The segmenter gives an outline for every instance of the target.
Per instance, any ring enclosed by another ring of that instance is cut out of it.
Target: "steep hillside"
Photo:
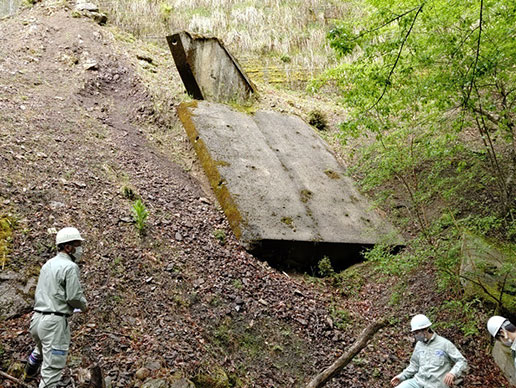
[[[90,311],[71,318],[72,344],[68,365],[72,378],[80,382],[81,371],[97,361],[114,387],[142,386],[142,378],[187,376],[199,387],[300,387],[347,348],[366,324],[382,316],[392,316],[394,325],[383,331],[328,387],[388,387],[390,378],[406,365],[413,346],[407,330],[409,315],[430,310],[450,295],[437,290],[432,265],[425,266],[392,292],[394,281],[365,265],[339,278],[338,288],[327,281],[277,271],[246,253],[238,244],[210,192],[175,115],[175,105],[186,98],[168,52],[145,44],[113,28],[100,27],[90,19],[74,18],[67,4],[44,2],[0,22],[0,218],[7,215],[13,228],[7,258],[0,271],[0,281],[15,281],[25,291],[24,298],[31,302],[39,267],[54,254],[53,230],[71,224],[83,231],[86,239],[82,276]],[[9,317],[0,317],[0,369],[15,374],[33,346],[27,329],[32,310],[28,306]],[[463,337],[454,325],[439,330],[462,349],[472,365],[464,386],[505,387],[507,382],[496,375],[492,360],[484,351],[488,344],[486,336]],[[261,104],[292,112],[310,102],[270,91],[263,93]],[[146,234],[141,236],[132,221],[131,210],[135,199],[140,197],[149,212]],[[135,374],[142,366],[150,370],[150,376]],[[446,321],[446,312],[436,311],[435,315]],[[4,387],[15,386],[7,381],[1,381]]]

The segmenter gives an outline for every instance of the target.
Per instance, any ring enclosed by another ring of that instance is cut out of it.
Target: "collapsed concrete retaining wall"
[[[380,241],[389,235],[399,242],[399,238],[393,227],[379,217],[366,200],[354,187],[350,178],[346,176],[345,170],[315,131],[298,117],[286,115],[271,111],[259,111],[252,115],[236,111],[225,105],[206,102],[193,102],[181,105],[178,111],[181,120],[236,235],[247,249],[256,252],[270,260],[294,260],[311,265],[324,255],[333,257],[334,261],[349,264],[357,260],[359,251]]]
[[[166,37],[177,68],[189,95],[198,100],[205,100],[223,102],[248,100],[255,92],[255,88],[236,60],[226,49],[222,42],[218,38],[195,35],[188,32],[181,32]]]

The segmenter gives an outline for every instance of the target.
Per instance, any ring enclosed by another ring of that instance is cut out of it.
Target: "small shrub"
[[[170,5],[164,2],[160,4],[160,13],[163,20],[168,20],[170,16],[173,9],[174,8]]]
[[[335,272],[332,266],[331,262],[329,258],[325,256],[318,263],[318,272],[319,276],[324,277],[331,277],[335,275]]]
[[[318,110],[314,110],[310,112],[309,111],[308,119],[308,123],[312,126],[316,128],[321,131],[323,131],[327,130],[328,126],[327,120],[324,114]]]
[[[352,319],[351,314],[346,310],[338,309],[334,306],[330,308],[330,315],[333,319],[334,325],[337,329],[344,330],[350,324]]]
[[[132,208],[133,218],[136,227],[140,235],[141,236],[145,235],[146,229],[146,221],[149,214],[143,202],[139,199],[134,202]]]
[[[282,54],[284,55],[281,55],[280,60],[285,63],[290,63],[292,60],[290,56],[286,54]]]
[[[128,199],[131,200],[135,200],[139,197],[138,196],[132,187],[128,186],[123,186],[121,190],[123,196]]]
[[[213,235],[218,241],[219,239],[220,244],[223,245],[226,243],[226,235],[225,231],[220,229],[216,229],[213,233]]]

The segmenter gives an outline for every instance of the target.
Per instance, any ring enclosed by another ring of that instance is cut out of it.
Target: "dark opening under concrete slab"
[[[393,226],[383,219],[371,208],[371,204],[356,190],[343,167],[316,132],[299,118],[271,111],[259,111],[252,115],[233,110],[225,105],[202,101],[183,104],[178,109],[180,118],[204,168],[216,195],[236,235],[244,246],[258,256],[279,264],[296,263],[311,266],[326,255],[340,268],[358,261],[360,251],[379,242],[389,241],[395,244],[401,244],[401,239]]]

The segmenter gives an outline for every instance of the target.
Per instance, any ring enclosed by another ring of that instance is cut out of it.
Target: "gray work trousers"
[[[41,380],[38,388],[54,388],[60,380],[62,371],[65,366],[70,343],[70,332],[66,316],[45,315],[35,312],[30,323],[30,331],[31,335],[36,342],[36,346],[33,353],[42,356]]]

